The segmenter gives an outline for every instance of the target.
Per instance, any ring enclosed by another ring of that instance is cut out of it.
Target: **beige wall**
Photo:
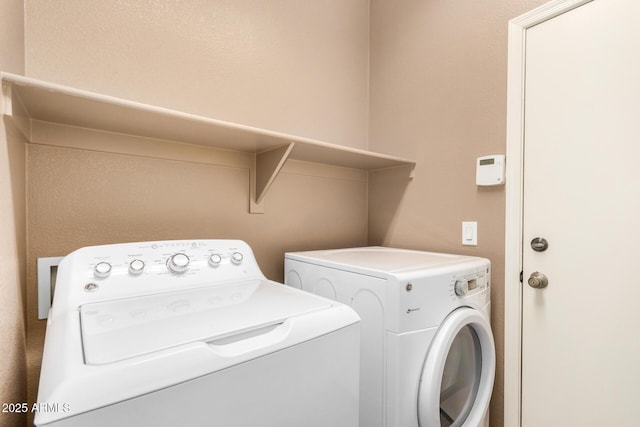
[[[12,402],[19,403],[26,402],[25,329],[26,287],[26,269],[25,188],[25,145],[19,132],[10,122],[0,121],[0,236],[2,244],[0,246],[0,291],[2,306],[0,313],[0,347],[2,355],[0,359],[0,402]],[[0,426],[23,425],[23,415],[0,413]]]
[[[372,180],[370,191],[370,243],[489,257],[492,262],[492,321],[498,355],[498,367],[491,409],[491,426],[503,426],[503,403],[504,245],[504,187],[484,188],[475,186],[475,159],[485,154],[505,154],[506,105],[507,21],[545,2],[541,0],[458,2],[446,0],[371,0],[370,129],[370,148],[416,160],[415,178],[409,186],[400,179]],[[478,247],[461,246],[461,221],[478,220]]]
[[[211,117],[359,147],[367,144],[368,0],[318,2],[234,0],[179,2],[106,2],[26,0],[26,72],[28,76]],[[217,151],[200,147],[198,159],[149,157],[142,148],[137,156],[109,152],[120,143],[148,148],[157,142],[116,135],[63,128],[74,143],[93,145],[91,150],[63,147],[67,141],[45,138],[27,146],[28,220],[28,399],[35,400],[46,322],[36,320],[36,258],[63,255],[81,246],[128,241],[189,238],[238,238],[248,241],[267,277],[282,281],[284,251],[364,245],[367,241],[367,176],[361,171],[289,161],[265,198],[265,214],[249,215],[249,170],[239,162],[220,163]],[[101,141],[99,151],[95,151],[96,141]]]
[[[0,123],[0,242],[0,292],[2,304],[0,311],[0,346],[2,356],[0,358],[0,403],[11,402],[20,403],[26,401],[25,332],[25,261],[26,257],[25,240],[25,156],[23,140],[11,123],[3,120]],[[24,73],[24,47],[23,2],[18,0],[0,1],[0,70],[20,73]],[[24,414],[0,413],[0,426],[17,426],[24,425]]]
[[[26,73],[31,77],[214,118],[361,148],[367,146],[368,36],[368,0],[293,1],[289,0],[236,0],[148,1],[26,0]]]

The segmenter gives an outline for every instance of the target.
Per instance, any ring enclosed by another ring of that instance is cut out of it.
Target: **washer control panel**
[[[66,256],[61,262],[58,269],[56,291],[54,297],[54,306],[71,305],[77,307],[83,303],[136,296],[168,291],[179,290],[254,279],[266,280],[259,268],[250,247],[244,242],[239,240],[182,240],[176,241],[142,242],[88,247],[79,249]]]

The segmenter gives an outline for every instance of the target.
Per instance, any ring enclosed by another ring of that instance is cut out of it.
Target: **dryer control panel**
[[[238,240],[180,240],[116,244],[81,248],[66,256],[59,265],[52,313],[65,307],[77,307],[84,303],[173,291],[247,280],[265,280],[250,248],[245,242]]]
[[[490,287],[491,267],[489,259],[470,257],[456,263],[426,272],[407,275],[396,282],[397,286],[390,288],[389,296],[391,306],[396,308],[397,316],[389,316],[389,330],[396,333],[400,333],[438,326],[443,319],[459,307],[469,307],[480,310],[484,310],[490,302]]]
[[[456,279],[454,283],[453,289],[456,296],[463,297],[472,294],[477,293],[482,291],[489,286],[489,281],[486,275],[486,272],[482,271],[484,272],[475,273],[465,276]]]
[[[450,298],[453,303],[472,307],[478,309],[480,309],[490,302],[490,265],[476,270],[472,272],[468,272],[452,276],[450,280],[449,293]]]

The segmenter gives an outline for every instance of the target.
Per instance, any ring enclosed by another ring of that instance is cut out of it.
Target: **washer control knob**
[[[170,257],[167,261],[167,268],[172,272],[177,274],[181,274],[187,271],[189,266],[190,260],[186,254],[182,253],[176,253]]]
[[[107,262],[99,262],[94,268],[94,276],[98,278],[105,278],[109,276],[111,272],[112,268],[111,264]]]
[[[217,254],[213,254],[209,256],[208,260],[209,264],[213,267],[218,267],[221,263],[222,259],[221,255]]]
[[[456,296],[465,296],[468,292],[468,281],[466,280],[457,280],[455,284],[454,288]]]
[[[134,275],[138,275],[142,273],[143,272],[145,267],[145,264],[142,260],[136,259],[129,263],[129,270],[130,274]]]
[[[242,263],[243,259],[243,254],[239,252],[233,252],[231,256],[231,262],[236,265],[238,265]]]

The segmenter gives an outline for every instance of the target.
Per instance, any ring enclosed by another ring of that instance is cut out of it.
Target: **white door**
[[[495,347],[489,322],[481,311],[465,307],[453,311],[440,326],[430,345],[425,361],[420,381],[418,400],[418,418],[420,427],[478,427],[486,425],[486,416],[492,392],[495,372]]]
[[[532,27],[526,31],[524,103],[524,168],[522,248],[524,281],[522,294],[522,427],[581,426],[640,426],[640,276],[640,79],[640,2],[636,0],[594,0]],[[549,285],[539,290],[528,285],[528,280],[536,271],[546,276]],[[533,238],[546,238],[548,249],[537,252],[529,244]]]

